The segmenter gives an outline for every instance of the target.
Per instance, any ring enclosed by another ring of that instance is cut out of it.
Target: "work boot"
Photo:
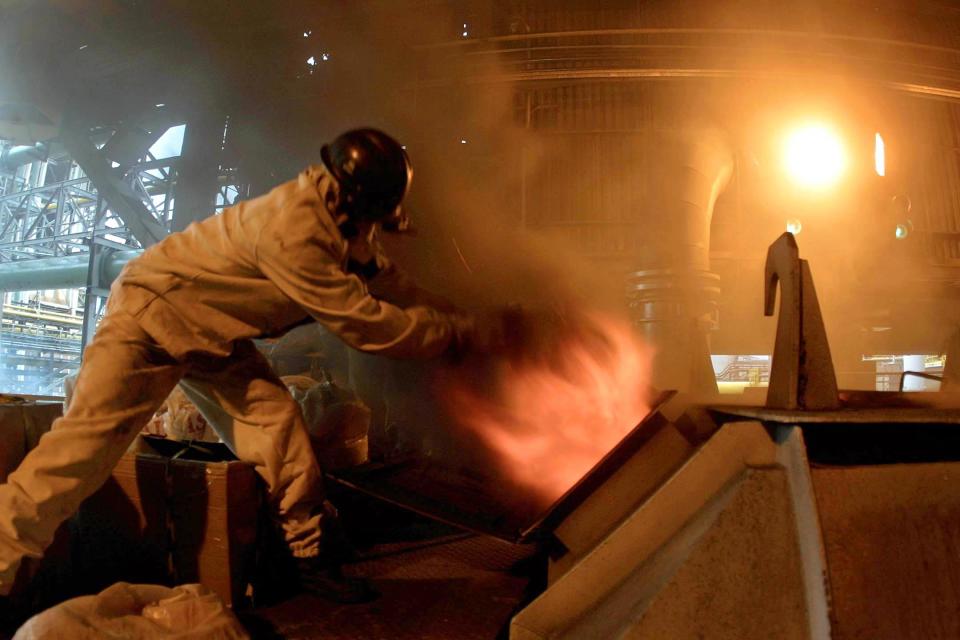
[[[380,596],[365,578],[345,576],[341,566],[359,560],[359,554],[347,536],[342,523],[335,509],[329,503],[325,506],[328,512],[324,521],[320,552],[317,557],[298,559],[297,564],[302,589],[325,599],[344,604],[369,602]]]
[[[338,513],[335,511],[324,519],[320,547],[320,555],[338,566],[359,561],[361,556],[357,549],[349,538]]]
[[[296,559],[296,564],[302,590],[327,600],[343,604],[352,604],[369,602],[379,597],[379,593],[370,585],[369,581],[363,578],[344,576],[340,564],[321,557]]]

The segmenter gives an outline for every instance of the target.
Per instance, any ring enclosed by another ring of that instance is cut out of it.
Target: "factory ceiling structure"
[[[415,251],[431,285],[462,289],[451,265],[491,253],[467,220],[484,217],[508,235],[518,230],[556,242],[597,264],[626,286],[637,324],[671,356],[661,364],[665,380],[687,376],[689,358],[700,362],[701,379],[665,386],[708,385],[707,353],[769,353],[772,331],[753,320],[760,301],[751,274],[759,272],[765,240],[786,227],[800,231],[809,251],[827,256],[830,273],[847,274],[820,285],[848,293],[828,296],[827,324],[850,348],[840,369],[854,371],[861,353],[938,352],[956,312],[959,206],[952,194],[958,168],[955,147],[959,81],[950,3],[777,3],[708,3],[610,2],[595,8],[578,2],[422,2],[300,3],[168,3],[161,12],[146,3],[4,3],[2,99],[10,144],[4,149],[6,171],[38,158],[72,160],[80,170],[37,193],[5,193],[0,283],[8,289],[87,285],[103,293],[99,253],[139,249],[234,200],[264,192],[315,159],[320,142],[347,126],[366,123],[396,131],[419,164],[413,198],[428,229],[456,225],[450,240],[429,232]],[[805,160],[843,173],[833,185],[789,180],[783,155],[791,130],[835,138],[834,158]],[[187,125],[181,154],[158,160],[147,151],[170,126]],[[14,261],[74,256],[62,273],[39,264],[34,273]],[[97,266],[81,279],[83,261]]]

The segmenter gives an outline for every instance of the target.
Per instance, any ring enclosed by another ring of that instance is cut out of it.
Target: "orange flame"
[[[528,489],[537,503],[550,504],[571,487],[649,413],[650,407],[646,393],[650,380],[652,350],[642,342],[627,323],[593,314],[587,318],[588,330],[566,335],[554,345],[549,358],[530,359],[503,365],[491,393],[479,393],[475,387],[461,381],[453,383],[446,395],[461,426],[476,434],[495,455],[506,474],[519,485]]]

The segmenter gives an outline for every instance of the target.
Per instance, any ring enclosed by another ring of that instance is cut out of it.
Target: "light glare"
[[[875,170],[878,176],[882,177],[885,176],[885,147],[884,140],[879,132],[875,134]]]
[[[835,184],[845,171],[847,162],[846,155],[839,137],[824,125],[815,124],[805,126],[794,131],[787,137],[784,149],[784,164],[789,177],[802,186],[815,189],[825,188]]]

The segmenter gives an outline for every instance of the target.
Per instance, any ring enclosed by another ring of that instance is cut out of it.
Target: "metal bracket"
[[[766,404],[767,408],[786,409],[826,410],[839,408],[837,384],[829,347],[808,261],[799,259],[799,249],[792,233],[783,233],[768,249],[765,271],[765,316],[773,316],[776,299],[777,283],[780,283],[781,299],[776,339]]]

